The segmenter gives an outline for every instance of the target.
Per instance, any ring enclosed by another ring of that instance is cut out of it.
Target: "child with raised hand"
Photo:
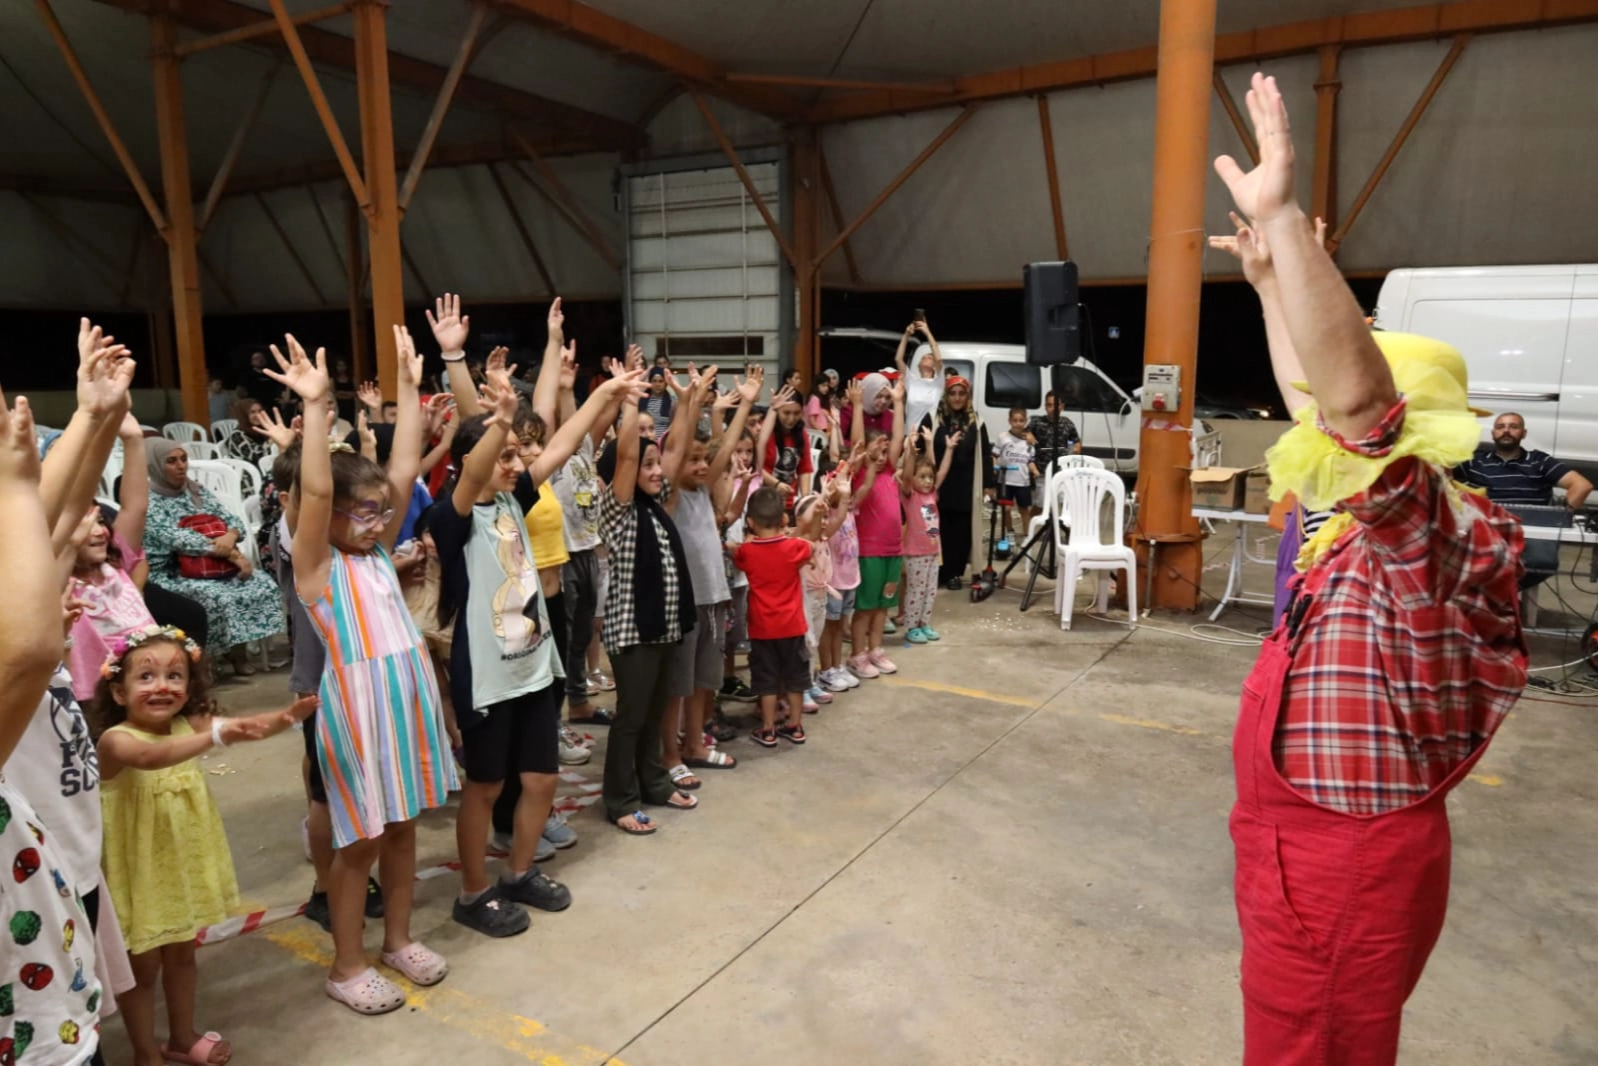
[[[832,486],[845,495],[843,519],[827,541],[832,566],[819,651],[821,670],[819,679],[823,687],[836,693],[859,687],[860,681],[845,664],[843,642],[844,630],[852,624],[861,572],[859,562],[860,546],[856,520],[852,507],[852,474],[863,467],[866,457],[866,446],[860,443],[832,474]]]
[[[666,708],[676,645],[695,630],[696,616],[689,566],[681,537],[666,506],[675,490],[663,475],[658,444],[628,428],[638,424],[638,400],[630,391],[623,407],[621,429],[599,458],[598,473],[607,486],[601,497],[600,527],[611,560],[601,637],[616,674],[616,711],[608,739],[602,796],[608,821],[632,836],[655,833],[657,826],[641,809],[643,803],[689,810],[698,805],[692,796],[674,787],[662,761],[660,725]]]
[[[795,535],[811,544],[811,560],[801,569],[807,625],[806,640],[812,683],[805,693],[804,706],[805,713],[815,713],[820,705],[831,703],[834,697],[821,683],[818,662],[833,569],[829,542],[849,513],[847,467],[845,479],[829,478],[822,492],[803,495],[794,507]]]
[[[745,517],[746,539],[734,549],[734,563],[747,575],[750,585],[749,625],[751,686],[758,695],[762,722],[751,738],[762,747],[776,748],[779,736],[797,745],[807,742],[801,719],[804,692],[810,687],[810,661],[806,644],[807,622],[800,569],[811,560],[811,542],[784,534],[784,496],[777,488],[758,489],[750,498]],[[779,698],[786,700],[787,718],[783,726],[775,727]]]
[[[491,360],[480,396],[487,413],[466,417],[454,440],[452,457],[461,472],[451,494],[428,518],[442,567],[440,623],[453,621],[450,682],[467,778],[456,825],[463,888],[452,909],[455,921],[491,937],[514,936],[529,927],[528,915],[517,903],[548,911],[564,910],[572,903],[568,889],[539,872],[534,856],[552,808],[559,767],[560,703],[564,688],[564,654],[555,635],[525,517],[539,499],[539,489],[588,436],[596,416],[624,394],[642,391],[642,374],[624,374],[607,382],[541,446],[530,441],[524,449],[513,435],[519,397],[504,363]],[[510,773],[518,777],[521,792],[513,812],[509,866],[497,883],[489,881],[485,859],[494,805]],[[547,354],[537,389],[554,384],[562,371],[559,347],[551,359]],[[469,410],[474,398],[456,397],[459,408]]]
[[[710,433],[699,428],[699,416],[717,374],[715,366],[700,373],[685,392],[666,442],[663,470],[675,489],[668,507],[682,539],[696,606],[695,628],[681,643],[672,673],[671,701],[662,722],[663,759],[673,782],[679,789],[696,790],[701,783],[691,769],[731,769],[737,765],[734,757],[706,746],[705,725],[712,712],[715,696],[723,681],[723,653],[732,613],[732,593],[727,573],[721,518],[732,494],[724,476],[734,455],[731,449],[718,448],[714,457],[709,453]],[[742,434],[751,407],[760,390],[760,375],[741,378],[730,394],[735,406],[730,432],[736,438]],[[680,727],[685,740],[678,741]]]
[[[949,473],[953,451],[962,437],[958,431],[950,435],[942,460],[935,468],[933,461],[933,435],[930,427],[922,426],[917,433],[921,448],[905,447],[903,466],[899,475],[905,515],[905,611],[907,644],[923,644],[941,639],[930,623],[937,590],[937,576],[941,542],[937,492]]]
[[[331,382],[321,348],[313,362],[292,336],[286,337],[289,357],[272,348],[279,370],[264,372],[302,397],[305,443],[298,480],[299,518],[292,541],[296,589],[328,651],[316,728],[316,748],[329,802],[335,852],[327,886],[335,953],[324,991],[363,1015],[381,1013],[402,1007],[405,993],[370,965],[361,940],[367,878],[374,861],[379,862],[384,904],[383,962],[420,986],[436,984],[448,974],[447,961],[410,937],[415,870],[415,818],[425,809],[442,806],[459,783],[447,739],[436,680],[422,638],[410,618],[389,552],[395,543],[416,475],[421,446],[419,388],[422,362],[404,326],[395,326],[398,355],[398,418],[388,471],[349,451],[322,447],[332,421]]]
[[[225,919],[240,902],[225,830],[197,758],[210,749],[272,736],[302,721],[316,705],[316,697],[302,697],[285,709],[244,718],[223,718],[209,696],[200,647],[180,630],[153,626],[117,641],[103,668],[94,709],[104,822],[103,867],[127,944],[137,987],[118,998],[138,1065],[226,1063],[232,1050],[218,1034],[196,1030],[196,935],[201,928]],[[168,1041],[156,1039],[155,1000],[158,984],[164,994],[169,1024]]]
[[[755,451],[762,470],[776,478],[792,501],[796,496],[810,491],[814,470],[809,439],[802,420],[802,410],[794,389],[785,386],[775,391],[760,429]]]
[[[886,654],[881,643],[889,611],[899,604],[904,545],[898,486],[893,472],[899,465],[904,445],[904,384],[902,380],[892,391],[893,415],[891,432],[864,429],[861,406],[854,413],[854,439],[865,441],[867,449],[862,472],[852,499],[859,534],[860,580],[852,625],[852,654],[847,666],[858,678],[869,679],[898,671]]]

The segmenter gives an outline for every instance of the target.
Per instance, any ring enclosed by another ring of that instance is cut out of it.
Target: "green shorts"
[[[860,584],[857,591],[855,607],[857,611],[866,611],[896,607],[899,603],[903,561],[902,557],[863,557],[859,558]]]

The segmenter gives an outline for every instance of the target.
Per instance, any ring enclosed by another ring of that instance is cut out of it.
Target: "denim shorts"
[[[829,594],[826,604],[825,617],[827,621],[839,621],[854,613],[857,589],[852,588],[837,594]]]

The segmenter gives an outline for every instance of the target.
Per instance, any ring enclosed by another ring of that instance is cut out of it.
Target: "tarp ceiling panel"
[[[1339,256],[1345,269],[1542,262],[1593,262],[1595,245],[1596,111],[1594,77],[1595,32],[1592,25],[1476,38],[1469,44],[1354,226]],[[1447,50],[1447,43],[1430,43],[1353,51],[1343,56],[1338,188],[1341,211],[1346,211]]]
[[[498,32],[486,48],[481,49],[469,71],[475,76],[632,122],[669,81],[662,75],[523,23],[511,22]],[[393,3],[387,8],[387,45],[393,51],[446,67],[452,63],[470,18],[470,4],[456,0]],[[353,20],[347,16],[318,22],[316,27],[345,36],[353,36]],[[317,7],[322,0],[302,0],[286,4],[290,12]],[[269,13],[269,0],[234,0]],[[483,29],[487,31],[494,23],[492,12]]]
[[[784,0],[723,0],[717,3],[661,3],[656,0],[588,0],[594,7],[670,39],[684,42],[732,71],[849,77],[934,77],[976,73],[1154,44],[1158,34],[1159,0],[1130,0],[1120,3],[1039,4],[1036,0],[862,0],[806,5]],[[1419,0],[1224,0],[1217,7],[1219,33],[1390,7],[1413,6]]]
[[[719,145],[704,117],[689,95],[685,93],[669,101],[652,120],[647,128],[649,154],[656,157],[694,154],[719,151]],[[746,110],[715,97],[703,97],[730,141],[739,147],[782,143],[784,135],[781,125],[766,116]]]
[[[5,234],[7,254],[0,257],[0,306],[67,309],[143,307],[149,293],[141,290],[142,269],[131,286],[126,285],[125,271],[135,239],[145,218],[137,208],[97,203],[70,203],[38,198],[37,207],[15,192],[0,192],[0,232]],[[126,303],[120,298],[124,287],[129,289]],[[41,211],[49,211],[55,220],[48,219]],[[142,255],[146,265],[151,256]]]
[[[8,173],[43,177],[121,179],[122,172],[109,145],[31,3],[0,4],[0,55],[12,71],[0,71],[0,110],[5,116]],[[108,114],[154,190],[159,194],[159,160],[147,20],[89,0],[56,0],[54,7]],[[263,76],[281,57],[253,46],[234,46],[195,54],[184,62],[185,107],[193,181],[200,197],[218,167],[239,122],[249,110]],[[246,141],[234,173],[241,175],[333,158],[304,86],[291,64],[283,62],[256,126]],[[360,153],[358,98],[353,73],[319,67],[319,80],[354,154]],[[432,98],[397,85],[391,93],[397,147],[406,152],[414,147],[432,107]],[[453,107],[440,133],[439,144],[480,142],[497,138],[501,127],[493,116],[459,103]]]

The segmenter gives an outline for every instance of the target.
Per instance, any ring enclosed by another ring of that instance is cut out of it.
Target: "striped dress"
[[[442,806],[459,783],[444,724],[438,686],[422,639],[409,614],[391,559],[381,546],[369,555],[348,554],[331,547],[329,583],[306,609],[329,652],[316,715],[317,744],[327,792],[335,847],[380,836],[387,823],[408,821],[427,808]]]

